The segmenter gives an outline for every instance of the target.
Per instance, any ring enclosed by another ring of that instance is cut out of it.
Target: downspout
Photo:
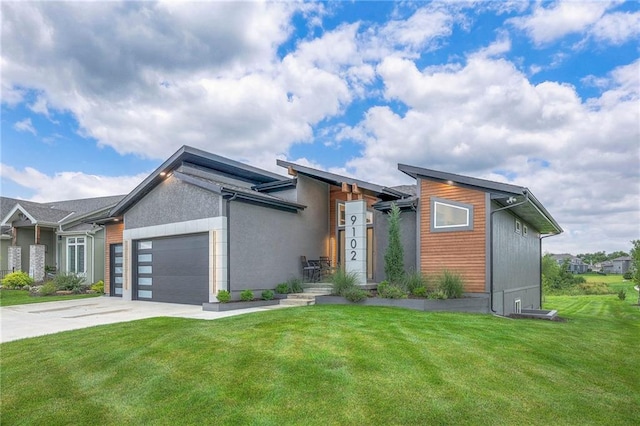
[[[493,254],[494,250],[493,241],[493,215],[498,212],[504,210],[510,209],[526,203],[529,199],[528,196],[528,192],[525,192],[525,196],[524,200],[518,203],[510,205],[491,211],[490,216],[490,229],[489,233],[490,245],[490,260],[491,264],[490,273],[490,308],[491,312],[495,314],[498,312],[494,310],[494,298],[493,294],[494,284],[494,275],[493,271],[494,265],[494,258]]]
[[[95,240],[93,234],[92,234],[87,231],[85,234],[87,238],[91,238],[92,243],[91,246],[91,255],[90,260],[92,273],[91,276],[91,284],[95,282],[95,266],[93,260],[95,257]],[[88,257],[86,252],[85,255],[85,262],[87,257]]]
[[[230,259],[231,251],[230,253],[231,245],[231,238],[230,215],[230,207],[231,201],[234,201],[237,197],[238,193],[237,192],[231,197],[226,200],[226,207],[227,229],[227,289],[231,295],[231,264]]]

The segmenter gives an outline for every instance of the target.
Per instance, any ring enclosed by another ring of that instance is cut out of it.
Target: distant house
[[[24,271],[37,281],[44,280],[46,267],[62,272],[74,273],[85,277],[87,282],[92,283],[104,278],[104,227],[90,223],[93,218],[102,216],[122,199],[122,195],[107,197],[40,203],[4,197],[0,197],[0,217],[2,229],[2,236],[0,240],[0,269],[5,273],[15,271]]]
[[[580,274],[585,273],[589,270],[589,265],[585,263],[579,258],[570,254],[564,253],[566,254],[552,254],[551,257],[560,265],[564,265],[565,261],[569,263],[567,263],[568,271],[574,274]]]
[[[613,262],[611,261],[605,261],[601,263],[600,271],[607,274],[612,273],[613,273]]]
[[[616,258],[611,261],[612,265],[612,273],[619,274],[624,274],[630,270],[632,258],[629,256],[622,256],[617,258]]]

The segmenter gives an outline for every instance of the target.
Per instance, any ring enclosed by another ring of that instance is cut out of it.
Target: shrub
[[[356,303],[360,302],[366,299],[369,293],[366,291],[362,289],[358,288],[350,288],[344,292],[344,296],[347,300],[351,302]]]
[[[72,273],[67,274],[59,274],[54,277],[53,282],[58,290],[66,291],[70,291],[76,294],[81,293],[86,287],[84,284],[84,278]]]
[[[217,298],[220,303],[227,303],[231,300],[231,296],[229,291],[225,290],[219,290],[217,294]]]
[[[352,272],[347,272],[341,268],[338,268],[335,273],[331,277],[331,282],[333,289],[333,294],[346,297],[345,295],[347,291],[357,288],[357,284],[358,278],[356,274]]]
[[[20,271],[16,271],[6,275],[2,282],[3,287],[9,289],[20,289],[24,287],[32,285],[34,281],[27,273]]]
[[[633,278],[633,273],[630,271],[628,271],[623,274],[623,279],[628,280],[632,280]]]
[[[48,281],[41,286],[39,288],[36,294],[36,295],[41,296],[45,296],[52,295],[56,293],[57,289],[55,285],[52,281]]]
[[[620,289],[620,291],[618,293],[618,298],[623,301],[624,300],[626,299],[626,291],[624,289]]]
[[[104,293],[104,282],[101,280],[95,283],[90,287],[91,289],[92,290],[98,293]]]
[[[445,300],[447,299],[447,295],[442,291],[441,290],[437,290],[437,291],[430,293],[428,296],[429,299],[441,300]]]
[[[414,294],[414,290],[421,288],[425,288],[425,292],[429,286],[428,278],[420,272],[415,271],[403,277],[402,283],[402,287],[409,293]]]
[[[606,283],[600,282],[592,282],[590,283],[586,283],[580,284],[576,287],[580,294],[591,295],[596,295],[609,294],[613,292]]]
[[[264,290],[261,295],[263,300],[272,300],[274,297],[274,291],[270,290]]]
[[[449,298],[459,298],[462,296],[464,289],[464,283],[462,277],[457,273],[446,270],[445,269],[438,278],[438,289],[442,292]]]
[[[247,290],[243,290],[240,294],[240,297],[242,301],[251,301],[255,298],[254,297],[253,291],[252,291],[248,289]]]
[[[286,283],[281,283],[276,286],[275,291],[276,293],[281,294],[288,294],[290,290],[289,285],[285,282]]]
[[[412,290],[411,294],[417,297],[427,297],[428,293],[428,291],[426,287],[417,287]]]
[[[407,298],[407,294],[404,289],[399,286],[394,284],[390,284],[386,281],[382,281],[378,286],[377,291],[379,297],[393,299],[398,299]]]
[[[297,278],[293,277],[286,281],[289,289],[290,294],[291,293],[299,293],[303,292],[303,288],[302,284],[303,282],[301,278]]]
[[[404,274],[404,266],[403,259],[404,255],[403,248],[401,241],[400,230],[400,208],[394,203],[392,203],[388,219],[388,234],[389,242],[384,257],[384,267],[386,278],[392,283],[396,284],[402,281]]]

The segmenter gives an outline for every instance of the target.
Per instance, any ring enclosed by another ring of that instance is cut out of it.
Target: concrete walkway
[[[97,297],[95,298],[79,299],[0,307],[0,342],[5,342],[94,326],[157,317],[178,317],[211,320],[248,313],[280,308],[279,305],[222,312],[203,312],[202,306],[138,301],[127,301],[113,297]]]

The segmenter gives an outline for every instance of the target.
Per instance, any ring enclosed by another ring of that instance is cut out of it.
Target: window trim
[[[345,201],[338,201],[336,204],[336,224],[338,228],[342,229],[346,227],[346,206]],[[366,226],[369,227],[373,226],[374,216],[373,211],[367,208],[365,216]],[[344,222],[341,216],[341,211],[345,213],[344,216]]]
[[[81,235],[82,236],[74,236],[66,237],[66,261],[67,273],[72,273],[79,276],[86,276],[87,272],[87,241],[85,236]],[[83,271],[78,273],[78,247],[83,246]],[[74,271],[72,271],[71,264],[70,248],[73,248],[75,252],[75,260]],[[81,238],[82,242],[78,242]]]
[[[447,232],[470,231],[474,229],[473,225],[474,221],[474,206],[471,204],[464,203],[447,199],[435,197],[430,197],[430,230],[432,233]],[[437,214],[436,216],[437,205],[442,205],[460,209],[467,210],[467,225],[453,225],[437,226],[436,224]]]
[[[514,228],[515,233],[520,234],[522,234],[522,224],[520,220],[519,219],[515,219],[515,230]]]

